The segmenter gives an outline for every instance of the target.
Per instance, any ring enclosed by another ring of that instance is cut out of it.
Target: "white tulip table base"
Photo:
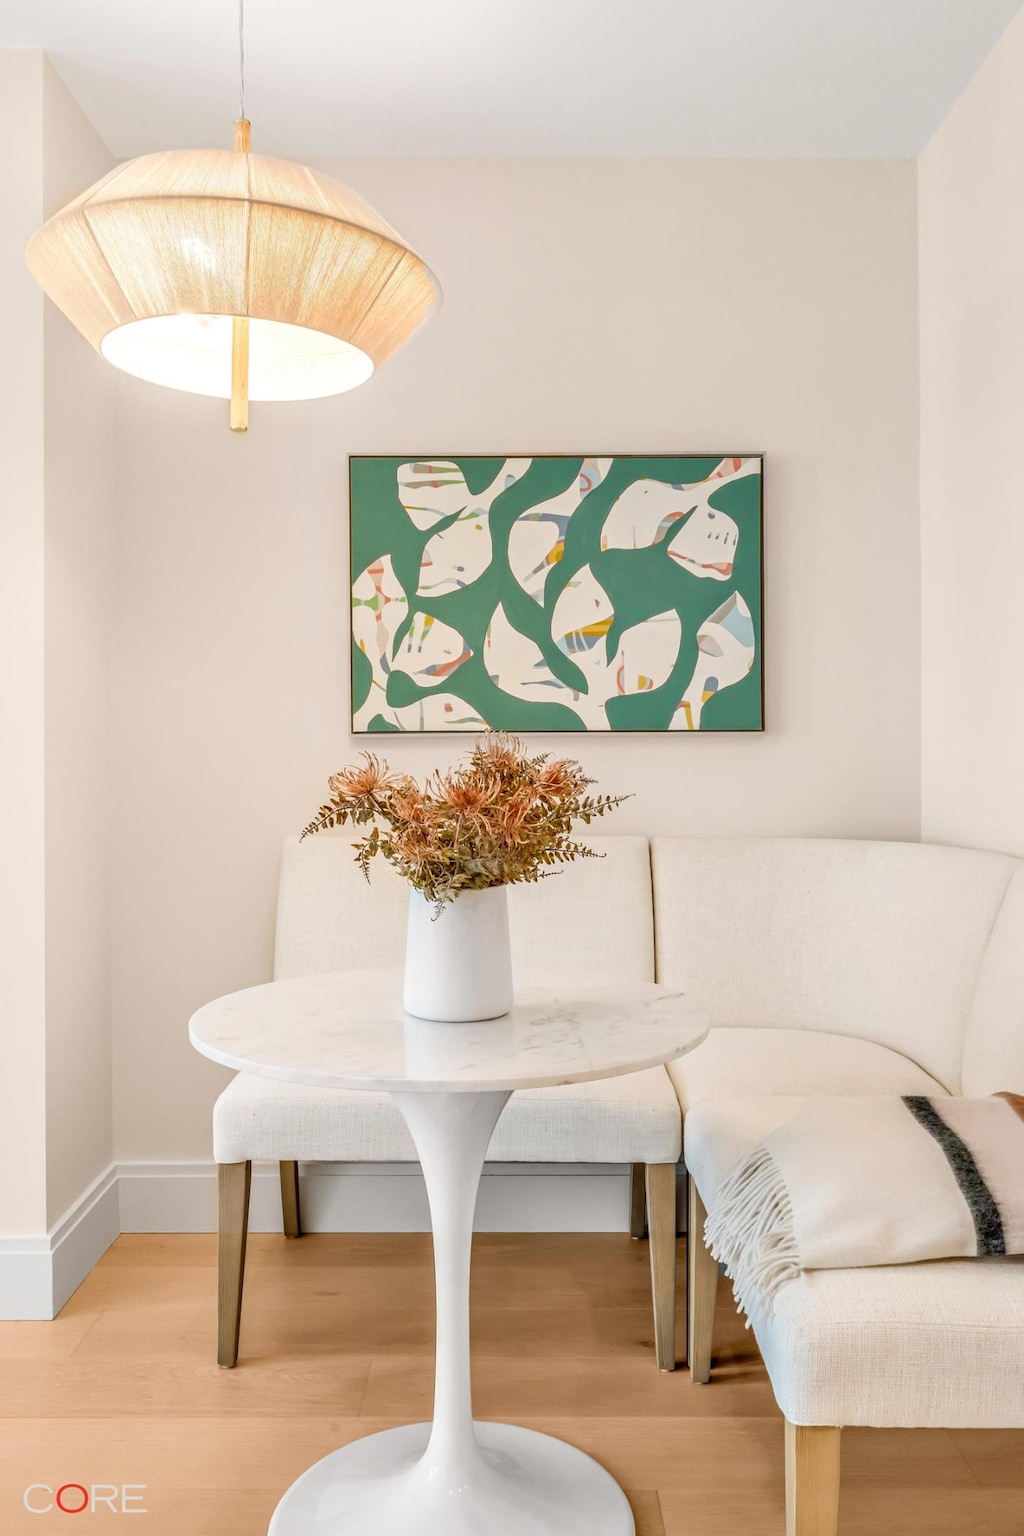
[[[587,1455],[558,1439],[516,1426],[477,1421],[474,1452],[457,1470],[450,1462],[439,1466],[427,1449],[433,1425],[427,1423],[405,1426],[362,1438],[327,1456],[301,1476],[278,1504],[268,1536],[634,1536],[634,1522],[626,1497],[608,1472]]]
[[[436,1289],[436,1352],[433,1423],[404,1426],[356,1440],[315,1464],[285,1493],[272,1518],[268,1536],[634,1536],[635,1528],[628,1502],[613,1478],[591,1457],[560,1440],[520,1427],[473,1420],[470,1389],[469,1292],[473,1213],[486,1149],[509,1092],[398,1092],[391,1094],[414,1139],[427,1188],[432,1220]]]

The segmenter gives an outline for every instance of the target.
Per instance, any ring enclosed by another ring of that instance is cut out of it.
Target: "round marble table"
[[[469,1338],[469,1283],[473,1217],[479,1179],[491,1135],[512,1090],[574,1083],[619,1075],[671,1061],[697,1046],[707,1034],[707,1016],[683,992],[653,984],[518,992],[512,1012],[500,1019],[471,1024],[425,1022],[403,1013],[401,974],[369,971],[290,979],[241,991],[205,1005],[190,1020],[190,1039],[200,1053],[237,1070],[299,1083],[389,1092],[410,1130],[421,1163],[430,1205],[435,1257],[437,1339],[433,1422],[405,1426],[358,1439],[316,1463],[285,1493],[271,1520],[270,1536],[634,1536],[634,1523],[625,1495],[601,1465],[565,1442],[527,1429],[472,1419]]]

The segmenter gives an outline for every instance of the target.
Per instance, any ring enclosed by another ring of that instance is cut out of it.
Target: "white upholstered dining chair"
[[[219,1166],[218,1361],[222,1367],[235,1366],[238,1350],[252,1161],[275,1160],[280,1166],[284,1230],[289,1237],[300,1236],[299,1164],[305,1161],[342,1163],[415,1161],[415,1151],[403,1121],[385,1094],[321,1089],[239,1073],[220,1096],[213,1111],[214,1155]],[[631,1167],[630,1231],[639,1238],[649,1229],[656,1357],[659,1369],[674,1370],[676,1289],[676,1166],[681,1150],[681,1117],[677,1098],[665,1069],[661,1067],[587,1084],[515,1092],[490,1142],[489,1161],[512,1163],[628,1163]],[[578,863],[535,885],[510,887],[513,966],[518,987],[654,981],[654,944],[649,847],[641,836],[589,839],[602,858]],[[354,862],[349,833],[285,843],[278,900],[274,978],[403,964],[407,886],[380,861],[368,886]]]

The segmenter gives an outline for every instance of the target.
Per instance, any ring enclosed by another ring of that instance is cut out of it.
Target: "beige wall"
[[[47,1212],[51,1225],[112,1159],[112,1079],[110,989],[109,802],[109,629],[112,498],[112,372],[52,304],[46,304],[44,325],[45,639],[45,810]],[[105,173],[114,162],[48,60],[43,73],[43,213],[48,216]]]
[[[1024,714],[1021,679],[1024,519],[1018,469],[1024,432],[1024,215],[1020,193],[1024,172],[1024,14],[1007,31],[920,161],[923,644],[922,711],[922,819],[925,838],[1024,854]]]
[[[0,881],[0,1134],[0,1233],[37,1233],[45,1229],[45,945],[43,858],[44,831],[43,482],[43,300],[23,264],[24,245],[39,220],[42,204],[42,57],[35,52],[0,53],[0,508],[0,702],[3,738],[0,753],[0,842],[3,848],[3,877]]]
[[[225,406],[119,378],[114,674],[114,897],[115,1153],[123,1158],[208,1156],[210,1104],[223,1075],[188,1049],[187,1016],[208,997],[267,977],[279,842],[318,805],[325,776],[356,750],[347,733],[346,454],[359,452],[767,450],[767,735],[573,740],[604,788],[636,792],[616,821],[620,830],[835,834],[916,838],[919,806],[919,655],[915,169],[902,162],[371,162],[329,168],[354,184],[425,251],[447,288],[443,315],[364,389],[331,401],[254,408],[247,438],[228,434]],[[456,740],[388,740],[395,761],[420,771],[461,749]]]
[[[0,896],[0,1168],[0,1232],[37,1235],[52,1225],[112,1159],[108,774],[109,605],[112,391],[106,368],[41,294],[24,265],[25,242],[44,217],[111,166],[111,159],[42,53],[0,53],[0,334],[4,339],[0,387],[0,664],[3,706],[0,793],[4,856]]]

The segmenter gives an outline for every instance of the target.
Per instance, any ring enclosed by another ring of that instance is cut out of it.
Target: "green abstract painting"
[[[630,456],[605,457],[437,458],[355,457],[350,460],[353,730],[358,733],[515,731],[756,731],[763,728],[762,625],[762,457]]]

